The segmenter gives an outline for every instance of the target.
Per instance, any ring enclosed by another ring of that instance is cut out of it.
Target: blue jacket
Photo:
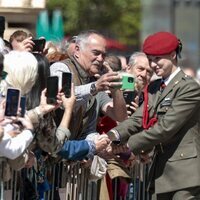
[[[90,149],[88,142],[85,140],[72,140],[70,141],[66,141],[63,146],[60,152],[58,152],[58,155],[67,160],[81,160],[85,158],[88,154]]]

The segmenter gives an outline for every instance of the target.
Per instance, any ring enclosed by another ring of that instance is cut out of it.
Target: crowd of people
[[[0,148],[1,164],[7,165],[14,170],[22,170],[26,168],[32,168],[37,162],[37,174],[42,175],[41,164],[47,166],[62,160],[78,162],[90,167],[90,180],[102,180],[100,190],[101,190],[99,199],[113,199],[112,186],[112,180],[123,176],[127,183],[131,178],[128,171],[139,157],[141,162],[150,164],[147,188],[152,200],[200,199],[200,140],[199,131],[200,87],[196,80],[184,73],[178,63],[182,48],[181,41],[173,34],[169,32],[158,32],[147,37],[143,43],[141,52],[133,52],[125,64],[121,62],[122,57],[106,53],[106,40],[102,34],[94,30],[83,31],[71,38],[63,51],[48,41],[42,51],[33,51],[35,45],[33,35],[17,29],[10,37],[9,42],[4,40],[2,34],[0,40],[0,72],[1,76],[0,89]],[[7,103],[7,92],[10,87],[20,90],[20,96],[26,98],[26,111],[24,117],[20,105],[16,116],[5,116],[5,110]],[[134,77],[133,97],[129,103],[124,96],[124,91],[120,89],[122,85],[122,77],[125,72]],[[58,91],[55,103],[48,103],[47,79],[52,76],[58,77]],[[65,72],[72,74],[71,94],[67,98],[62,88],[62,77]],[[45,191],[38,187],[38,198],[42,199]],[[125,199],[126,193],[118,191],[120,196]],[[102,165],[97,169],[92,167],[96,164]],[[2,177],[2,181],[7,181],[10,177]],[[123,179],[119,179],[119,186],[123,185]]]

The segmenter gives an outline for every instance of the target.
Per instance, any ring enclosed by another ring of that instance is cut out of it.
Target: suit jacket
[[[154,148],[156,154],[152,162],[152,167],[149,173],[151,183],[155,183],[155,193],[163,193],[200,185],[200,106],[200,85],[193,79],[184,74],[182,69],[169,83],[162,93],[159,91],[160,79],[150,84],[148,94],[149,100],[148,107],[150,116],[153,117],[153,114],[156,113],[158,120],[153,126],[147,130],[143,130],[142,125],[143,105],[139,107],[137,111],[128,119],[115,128],[119,133],[122,142],[128,142],[129,146],[135,155]]]

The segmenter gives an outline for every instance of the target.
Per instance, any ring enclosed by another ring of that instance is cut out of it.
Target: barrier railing
[[[11,180],[5,183],[1,180],[1,187],[0,200],[23,200],[25,193],[29,192],[30,198],[34,197],[35,193],[38,189],[39,184],[43,184],[44,188],[46,183],[47,188],[43,190],[43,200],[57,200],[59,195],[60,200],[93,200],[98,199],[99,191],[99,182],[93,182],[88,179],[89,173],[88,169],[82,167],[79,163],[71,165],[62,162],[52,166],[46,170],[45,175],[49,180],[44,183],[39,183],[37,175],[33,169],[24,169],[20,171],[13,171]],[[132,180],[129,186],[128,191],[126,196],[126,200],[149,200],[149,195],[146,189],[146,176],[148,168],[148,165],[144,165],[137,161],[133,168],[131,168]],[[120,200],[117,196],[117,192],[118,188],[114,186],[114,200]],[[114,178],[113,185],[118,184]],[[34,199],[37,199],[36,195]],[[31,186],[32,190],[29,188]]]

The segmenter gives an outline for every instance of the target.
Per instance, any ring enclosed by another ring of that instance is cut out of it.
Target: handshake
[[[117,156],[124,154],[124,156],[122,156],[122,159],[130,156],[131,152],[127,144],[120,144],[119,140],[116,140],[113,135],[113,132],[109,132],[109,134],[104,134],[100,135],[96,133],[92,134],[89,134],[86,139],[87,140],[93,141],[95,145],[95,150],[96,148],[95,154],[96,154],[105,159],[115,158]]]
[[[119,139],[119,135],[115,130],[111,130],[106,134],[98,135],[98,133],[95,137],[94,141],[96,148],[96,154],[101,157],[107,160],[112,158],[126,160],[130,160],[130,159],[134,161],[136,160],[136,156],[132,153],[127,143],[124,143],[122,144]],[[142,163],[146,163],[150,162],[151,158],[148,153],[144,153],[139,155],[140,160]]]

